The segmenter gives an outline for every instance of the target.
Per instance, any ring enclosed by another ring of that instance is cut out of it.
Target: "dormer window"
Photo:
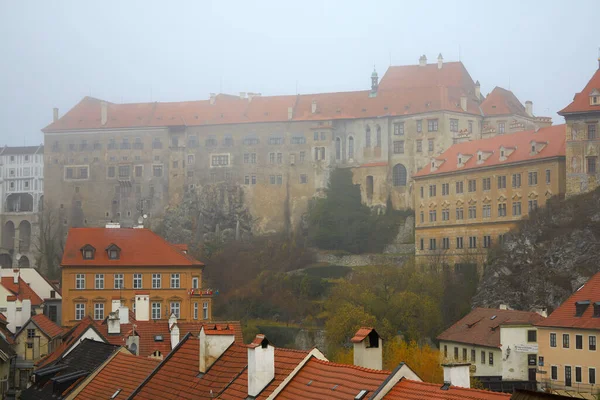
[[[92,246],[88,244],[87,244],[81,248],[82,255],[84,260],[93,260],[95,255],[95,248]]]
[[[462,164],[462,159],[460,156],[458,159],[458,164]]]
[[[600,90],[598,89],[593,89],[591,93],[590,94],[590,105],[600,105]]]
[[[482,159],[482,155],[480,154],[478,154],[478,160],[481,161]]]
[[[584,300],[586,301],[577,301],[575,304],[576,308],[576,312],[575,316],[577,317],[581,317],[589,306],[590,305],[590,301],[588,300]]]
[[[106,248],[108,249],[106,249],[109,260],[118,260],[120,257],[120,253],[121,249],[117,246],[115,244],[111,244],[111,245]]]
[[[500,155],[502,159],[503,157],[504,159],[505,155],[504,149],[503,151],[502,149]]]
[[[535,145],[534,143],[531,147],[531,152],[534,153],[535,153]]]

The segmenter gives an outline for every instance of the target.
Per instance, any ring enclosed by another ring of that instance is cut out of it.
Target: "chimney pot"
[[[315,114],[317,110],[317,104],[316,100],[314,100],[312,101],[311,110],[312,114]]]
[[[438,69],[442,69],[443,63],[443,58],[441,53],[440,53],[437,59],[438,63]]]
[[[422,66],[426,66],[427,62],[427,57],[424,55],[422,55],[419,59],[419,65]]]
[[[213,105],[215,104],[216,100],[216,94],[214,93],[210,93],[210,104]]]
[[[229,335],[220,334],[218,335],[206,334],[205,328],[203,325],[198,336],[199,342],[199,373],[205,373],[210,367],[234,341],[235,337],[233,332]]]
[[[58,121],[59,117],[59,109],[55,107],[54,109],[53,107],[53,122],[54,122]]]
[[[105,126],[108,120],[108,104],[106,101],[102,101],[101,104],[101,125]]]
[[[248,396],[255,397],[274,379],[275,373],[275,369],[274,348],[263,335],[258,335],[247,351],[248,355]]]
[[[373,369],[381,370],[383,366],[382,359],[382,349],[383,347],[382,340],[378,333],[373,328],[361,328],[355,337],[352,341],[354,346],[354,364],[361,367]],[[366,329],[370,329],[369,333],[361,339],[355,339],[361,331]]]
[[[444,382],[449,382],[452,386],[466,388],[470,388],[470,365],[472,364],[466,363],[461,364],[442,364],[444,376]]]
[[[107,322],[108,334],[119,334],[120,332],[120,322],[118,312],[110,312],[108,316]]]
[[[135,319],[138,321],[149,321],[149,294],[135,294]]]
[[[293,107],[288,107],[288,120],[292,120],[293,118]]]
[[[527,115],[531,117],[533,117],[533,105],[532,101],[529,101],[529,100],[525,102],[526,110]]]

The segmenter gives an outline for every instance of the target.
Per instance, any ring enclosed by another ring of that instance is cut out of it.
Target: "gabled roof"
[[[390,66],[381,80],[378,88],[385,91],[436,86],[457,87],[465,90],[465,94],[475,95],[474,89],[475,84],[465,67],[463,63],[459,62],[444,62],[440,70],[437,63],[428,64],[424,66],[418,65],[394,66]]]
[[[371,327],[361,327],[350,340],[353,343],[359,343],[363,341],[371,332],[375,331],[375,329]]]
[[[600,309],[600,271],[593,276],[580,288],[575,292],[552,313],[545,319],[535,324],[538,326],[574,328],[600,330],[600,317],[593,317],[595,302]],[[576,302],[584,302],[589,300],[589,305],[580,317],[576,317]]]
[[[312,357],[288,383],[278,395],[277,399],[296,399],[300,398],[321,399],[353,399],[362,390],[368,390],[367,396],[375,392],[391,373],[387,371],[373,370],[351,365],[337,364]]]
[[[20,277],[18,279],[18,283],[14,283],[13,277],[1,277],[0,284],[15,295],[17,299],[21,302],[26,299],[31,299],[31,306],[37,306],[42,305],[43,301],[27,283]]]
[[[589,96],[594,89],[600,89],[600,68],[598,68],[592,77],[581,92],[575,94],[573,101],[565,108],[558,112],[559,115],[572,114],[570,113],[593,112],[600,112],[600,105],[591,105],[590,103]]]
[[[49,339],[52,339],[63,334],[63,329],[50,320],[46,315],[42,314],[36,314],[30,318],[30,321],[34,323]],[[15,335],[16,337],[20,332]],[[24,327],[27,325],[26,323]]]
[[[450,386],[445,390],[441,390],[442,384],[428,383],[415,381],[403,378],[382,398],[385,400],[459,400],[465,399],[478,400],[504,400],[512,398],[510,394],[500,393],[482,390]]]
[[[526,109],[514,94],[513,92],[496,86],[481,104],[481,108],[485,116],[515,115],[519,115],[525,117],[531,117],[526,113]]]
[[[43,150],[44,148],[42,144],[37,146],[5,146],[0,149],[0,155],[22,155],[20,154],[26,155],[39,154],[43,155]]]
[[[532,325],[543,320],[545,318],[534,312],[507,310],[484,308],[475,308],[467,315],[461,319],[437,337],[438,340],[462,343],[496,348],[500,348],[500,325],[505,324],[517,324]]]
[[[65,267],[72,266],[112,266],[116,265],[129,266],[203,266],[203,263],[193,258],[148,229],[118,228],[71,228],[68,233],[61,265]],[[113,244],[121,249],[119,259],[111,260],[106,252],[102,250]],[[92,245],[96,250],[93,260],[84,260],[81,250],[86,245]]]
[[[494,136],[490,138],[464,142],[453,145],[436,158],[445,160],[435,171],[431,172],[431,163],[429,163],[412,177],[416,178],[433,176],[448,173],[455,173],[489,167],[500,167],[520,162],[539,160],[556,157],[564,157],[566,153],[565,147],[566,133],[566,124],[544,127],[536,131],[528,131]],[[477,157],[472,157],[459,168],[458,163],[458,154],[475,155],[478,150],[492,151],[491,155],[478,164]],[[531,155],[531,141],[548,142],[541,150]],[[512,147],[516,149],[505,159],[501,160],[500,147]]]
[[[83,400],[110,399],[119,390],[118,395],[113,399],[126,399],[137,387],[158,365],[159,361],[154,359],[139,357],[123,352],[119,352],[101,368],[93,378],[78,394],[74,399]]]

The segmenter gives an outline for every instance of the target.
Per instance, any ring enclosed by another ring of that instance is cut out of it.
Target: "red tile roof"
[[[380,90],[394,90],[435,86],[458,87],[464,89],[466,94],[470,91],[473,96],[475,94],[474,90],[475,84],[462,62],[444,62],[440,70],[437,63],[433,63],[425,65],[390,66],[381,80],[379,87]]]
[[[297,399],[301,398],[312,399],[353,399],[362,390],[366,390],[372,394],[386,379],[390,375],[389,371],[372,370],[351,365],[338,364],[320,360],[312,357],[287,384],[279,394],[277,399]]]
[[[451,386],[446,390],[441,390],[442,385],[440,384],[421,382],[406,379],[402,379],[382,398],[385,400],[460,400],[464,399],[479,400],[497,400],[510,399],[512,395],[508,394],[474,389],[462,388]]]
[[[361,327],[355,334],[353,338],[350,341],[353,343],[358,343],[362,342],[365,338],[367,338],[369,334],[373,331],[374,331],[374,328],[370,327]]]
[[[589,112],[600,112],[600,105],[590,105],[590,97],[591,92],[595,89],[600,91],[600,68],[598,68],[590,80],[581,92],[575,94],[573,101],[566,107],[562,110],[558,112],[559,115],[563,115],[572,113]]]
[[[508,115],[519,115],[525,117],[529,117],[524,106],[518,99],[513,92],[496,86],[481,104],[481,108],[485,116]]]
[[[33,316],[32,315],[31,319],[38,327],[41,330],[51,339],[63,334],[63,329],[50,320],[46,315],[42,314],[37,314]]]
[[[42,305],[43,301],[27,283],[20,277],[18,278],[18,282],[16,285],[14,282],[13,277],[1,277],[1,285],[14,294],[19,301],[22,301],[26,299],[31,299],[31,306],[37,306]]]
[[[541,160],[549,158],[565,156],[566,124],[541,128],[537,131],[529,131],[500,135],[490,138],[464,142],[453,145],[440,155],[435,157],[436,160],[445,160],[436,170],[431,172],[431,163],[428,164],[412,177],[416,178],[471,170],[493,166],[499,167],[529,160]],[[540,151],[533,155],[530,154],[532,141],[547,143]],[[506,148],[516,148],[504,161],[500,160],[500,150],[502,146]],[[477,154],[479,150],[493,153],[478,165]],[[458,154],[473,156],[458,169]]]
[[[538,326],[587,329],[600,330],[600,317],[594,317],[594,309],[600,310],[600,272],[598,272],[564,302],[551,314],[546,319],[541,321],[536,324]],[[582,302],[589,301],[587,308],[580,317],[576,317],[576,302]]]
[[[498,348],[500,347],[500,325],[505,324],[534,324],[541,321],[545,318],[534,312],[480,308],[475,308],[471,312],[442,333],[437,338],[438,340]]]
[[[111,266],[115,265],[136,266],[203,266],[204,264],[193,258],[148,229],[110,228],[71,228],[68,233],[63,256],[61,266]],[[106,250],[112,244],[116,244],[121,250],[119,260],[109,260]],[[95,255],[93,260],[84,260],[81,250],[86,244],[95,247]]]
[[[121,390],[115,399],[126,399],[137,387],[159,364],[159,360],[150,359],[136,356],[122,352],[118,352],[97,374],[83,389],[74,399],[81,400],[109,399],[117,390]]]

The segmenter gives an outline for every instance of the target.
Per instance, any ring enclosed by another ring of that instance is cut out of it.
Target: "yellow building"
[[[600,357],[597,342],[600,337],[600,273],[597,273],[579,289],[546,319],[536,324],[538,328],[538,339],[539,369],[541,374],[542,389],[549,388],[556,390],[568,390],[586,393],[600,394],[598,379],[600,372]]]
[[[201,319],[210,320],[212,311],[211,301],[212,291],[202,289],[202,275],[204,264],[187,254],[187,247],[170,244],[150,230],[131,228],[73,228],[69,230],[61,264],[62,270],[62,326],[72,326],[89,314],[94,320],[102,320],[122,305],[127,307],[135,313],[138,320],[167,320],[172,313],[181,321],[191,321]],[[142,300],[143,310],[136,310],[136,298]]]
[[[416,256],[419,261],[433,265],[470,264],[480,264],[485,259],[488,248],[503,240],[503,236],[514,227],[516,223],[553,196],[565,194],[565,125],[558,125],[537,130],[496,136],[491,138],[455,144],[439,156],[432,158],[430,163],[414,176],[414,199],[416,218]]]

